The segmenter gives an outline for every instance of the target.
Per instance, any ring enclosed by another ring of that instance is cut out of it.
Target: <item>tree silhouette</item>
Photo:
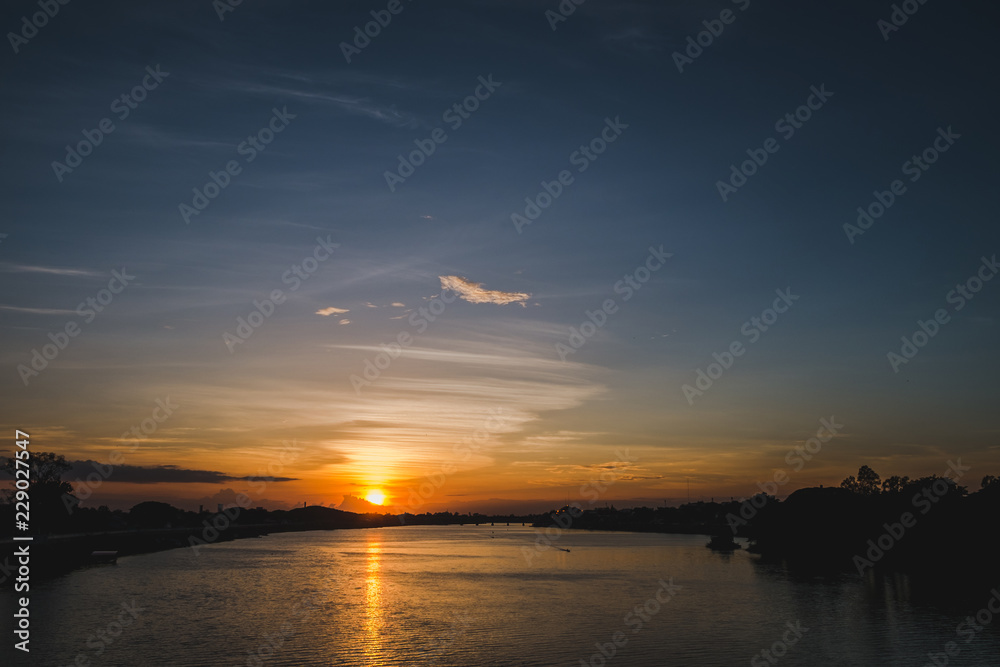
[[[895,475],[888,478],[882,482],[882,493],[895,492],[901,492],[903,489],[910,481],[908,476],[901,476]]]
[[[879,493],[881,484],[881,477],[872,469],[866,465],[862,465],[858,472],[857,479],[860,493],[863,495],[874,495]]]
[[[43,526],[46,531],[61,527],[68,522],[69,515],[63,496],[76,500],[72,496],[73,489],[70,483],[62,480],[62,475],[72,467],[63,456],[50,452],[32,452],[29,466],[29,480],[30,514],[33,525]],[[12,477],[16,477],[17,464],[15,458],[5,458],[0,465],[0,471]],[[5,491],[6,502],[11,503],[15,502],[17,489]]]
[[[981,489],[985,489],[989,488],[993,486],[1000,486],[1000,480],[997,476],[991,475],[987,475],[983,477],[981,484]]]
[[[849,476],[842,481],[841,487],[855,493],[862,495],[875,495],[880,492],[881,482],[881,478],[873,469],[866,465],[862,465],[858,471],[857,477],[853,476]]]
[[[854,493],[860,493],[857,479],[852,475],[843,480],[840,486],[845,489]]]

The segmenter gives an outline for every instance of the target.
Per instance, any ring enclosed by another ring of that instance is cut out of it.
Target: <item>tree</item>
[[[993,486],[1000,486],[1000,478],[993,475],[987,475],[983,477],[981,484],[981,489],[985,489],[989,488]]]
[[[38,490],[58,489],[58,494],[72,492],[71,484],[62,481],[62,475],[72,467],[63,456],[48,452],[38,452],[31,455],[29,467],[29,480],[33,494]],[[14,458],[5,458],[0,466],[1,471],[12,477],[16,477],[17,466]],[[14,495],[8,491],[9,496]]]
[[[841,488],[863,495],[875,495],[879,493],[881,484],[881,479],[879,475],[867,465],[863,465],[859,469],[857,476],[850,476],[844,479],[841,484]]]
[[[70,483],[62,480],[63,474],[72,468],[64,456],[49,452],[32,452],[29,466],[29,488],[31,525],[40,527],[45,531],[57,531],[67,525],[70,516],[64,499],[70,499],[74,502],[78,502],[72,495],[73,489]],[[0,465],[0,471],[12,477],[17,477],[17,464],[15,458],[5,458]],[[16,489],[6,491],[7,502],[14,502],[16,495]]]
[[[886,493],[893,492],[901,492],[903,489],[910,481],[908,476],[901,477],[897,475],[893,475],[882,482],[882,492]]]
[[[881,484],[881,479],[879,475],[867,465],[862,465],[858,472],[857,479],[859,490],[862,495],[874,495],[879,493]]]

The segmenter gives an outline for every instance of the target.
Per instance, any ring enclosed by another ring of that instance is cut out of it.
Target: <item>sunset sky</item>
[[[117,450],[123,459],[84,503],[124,508],[148,499],[189,507],[228,501],[243,490],[259,505],[331,504],[378,489],[397,510],[538,511],[595,497],[586,485],[606,474],[596,503],[659,504],[699,499],[748,496],[780,468],[790,476],[779,496],[803,486],[838,483],[865,462],[882,474],[939,475],[959,456],[975,478],[1000,473],[1000,429],[996,420],[1000,280],[992,280],[1000,246],[995,201],[999,136],[991,93],[996,67],[976,50],[992,39],[999,9],[985,2],[927,3],[886,40],[876,23],[892,14],[891,3],[776,4],[752,0],[682,3],[588,2],[551,28],[558,2],[407,2],[363,49],[342,49],[386,2],[245,2],[219,17],[211,2],[69,4],[2,61],[0,121],[0,319],[4,429],[30,432],[32,450],[61,452],[83,479]],[[675,55],[725,9],[734,20],[679,72]],[[843,425],[799,471],[785,455],[817,434],[823,419]],[[845,231],[897,178],[905,189],[862,234]],[[904,364],[887,358],[941,309],[935,335]],[[736,342],[743,350],[701,396],[683,390],[689,386]],[[723,186],[749,153],[767,158],[733,193]],[[16,1],[2,11],[4,33],[17,29],[36,4]],[[66,149],[86,141],[84,131],[101,142],[69,170]],[[399,161],[420,146],[435,148],[411,173]],[[778,122],[808,103],[806,122]],[[590,311],[602,323],[575,339]],[[934,164],[904,164],[931,148]],[[121,102],[138,85],[143,102]],[[965,102],[979,88],[983,104]]]

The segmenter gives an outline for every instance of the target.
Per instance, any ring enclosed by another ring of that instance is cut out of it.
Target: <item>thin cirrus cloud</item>
[[[0,310],[7,310],[32,314],[51,315],[71,315],[76,314],[77,311],[65,309],[41,308],[22,307],[5,305],[0,305]]]
[[[475,283],[463,277],[455,276],[439,276],[442,288],[455,292],[460,298],[471,303],[491,303],[499,305],[505,305],[513,303],[519,303],[523,306],[525,301],[532,297],[530,293],[508,292],[496,290],[490,290],[483,288],[482,283]]]
[[[349,312],[349,309],[343,309],[332,306],[315,311],[315,315],[316,314],[323,316],[329,316],[337,314],[344,314]]]
[[[599,369],[576,363],[547,358],[548,348],[515,338],[506,345],[494,344],[485,352],[481,340],[436,340],[436,347],[410,347],[388,374],[355,396],[343,396],[337,405],[355,419],[336,436],[336,447],[350,458],[353,468],[392,481],[410,478],[417,472],[421,474],[455,458],[454,445],[482,429],[491,415],[498,415],[498,423],[490,427],[490,440],[464,468],[479,468],[500,454],[499,445],[514,446],[527,435],[526,430],[545,415],[570,410],[604,393],[605,387],[590,377]],[[382,351],[378,346],[338,345],[331,347],[370,353]]]
[[[87,270],[42,266],[24,265],[8,263],[0,263],[0,271],[7,273],[41,273],[54,275],[75,276],[96,276],[101,274],[96,272]]]
[[[400,111],[389,105],[380,104],[367,97],[319,92],[298,88],[255,83],[236,83],[224,87],[235,92],[271,97],[278,96],[295,99],[305,102],[310,102],[330,105],[344,112],[364,116],[397,127],[416,127],[418,123],[416,117],[409,113]]]

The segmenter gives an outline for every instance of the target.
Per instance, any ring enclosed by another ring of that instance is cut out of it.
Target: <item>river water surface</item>
[[[970,637],[956,634],[956,626],[987,603],[949,607],[918,599],[904,578],[865,581],[855,575],[816,577],[795,575],[743,551],[728,555],[705,549],[705,536],[565,531],[553,542],[563,550],[535,551],[536,531],[527,527],[471,525],[287,533],[208,546],[200,550],[182,549],[122,558],[117,564],[80,570],[54,580],[31,583],[32,646],[30,665],[271,665],[611,665],[662,666],[779,665],[786,667],[902,665],[920,667],[953,640],[961,650],[948,665],[1000,666],[1000,617]],[[0,593],[11,610],[13,590]],[[782,655],[762,656],[766,648]]]

